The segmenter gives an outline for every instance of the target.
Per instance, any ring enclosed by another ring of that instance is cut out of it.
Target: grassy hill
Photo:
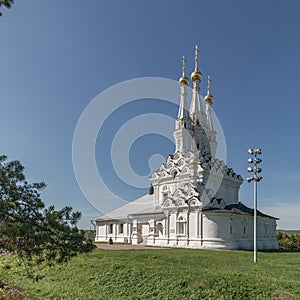
[[[81,299],[98,299],[132,300],[143,299],[234,299],[300,299],[300,252],[258,252],[258,263],[254,265],[252,252],[240,251],[218,251],[179,249],[157,249],[143,250],[111,251],[96,249],[93,252],[76,257],[67,265],[56,266],[42,271],[46,276],[39,281],[34,283],[23,275],[25,271],[16,266],[9,269],[5,268],[7,257],[1,257],[0,278],[14,285],[35,295],[40,299]]]

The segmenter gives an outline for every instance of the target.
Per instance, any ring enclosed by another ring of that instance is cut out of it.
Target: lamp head
[[[260,148],[256,148],[258,149],[255,149],[255,154],[257,154],[261,155],[262,154],[262,150]]]
[[[251,149],[248,149],[248,154],[252,155],[254,153],[253,149],[249,148]]]
[[[247,177],[247,181],[250,183],[253,179],[254,181],[254,177],[250,177],[248,179]]]
[[[259,158],[255,158],[254,161],[256,164],[263,162],[261,161],[263,160]]]

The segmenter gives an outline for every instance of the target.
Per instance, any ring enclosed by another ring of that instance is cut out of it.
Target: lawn
[[[97,299],[135,300],[142,299],[236,299],[300,299],[300,252],[258,252],[258,264],[253,264],[253,253],[245,251],[222,251],[204,250],[170,249],[113,251],[96,249],[90,253],[80,255],[72,260],[69,264],[57,266],[43,270],[45,276],[37,282],[33,282],[24,276],[24,271],[19,267],[5,268],[7,257],[1,257],[0,278],[24,290],[36,295],[38,299],[70,299],[74,300]]]

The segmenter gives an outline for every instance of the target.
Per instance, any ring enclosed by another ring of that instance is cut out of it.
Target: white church
[[[200,83],[202,79],[202,75],[198,68],[198,50],[196,46],[195,57],[195,68],[191,75],[193,90],[190,108],[188,109],[187,93],[189,81],[185,73],[185,61],[183,57],[182,76],[179,80],[180,92],[180,102],[178,115],[175,125],[174,137],[176,145],[175,153],[168,156],[167,160],[150,177],[150,185],[149,194],[133,201],[100,217],[96,221],[96,242],[106,242],[110,240],[114,242],[149,245],[150,246],[192,248],[231,249],[253,249],[253,220],[254,210],[239,202],[239,189],[243,181],[242,177],[237,174],[222,161],[216,158],[217,141],[212,116],[212,109],[213,97],[210,93],[210,81],[209,76],[207,92],[203,104],[200,95]],[[276,237],[276,218],[257,211],[257,249],[278,249]]]

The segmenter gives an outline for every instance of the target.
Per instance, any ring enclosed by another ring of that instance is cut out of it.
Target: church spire
[[[209,74],[207,77],[208,85],[207,89],[207,93],[204,99],[206,104],[206,108],[207,122],[208,128],[212,131],[214,130],[213,126],[212,117],[212,111],[211,106],[213,102],[213,97],[210,93],[210,86],[211,80]]]
[[[199,73],[198,66],[198,56],[199,50],[197,45],[195,45],[195,67],[194,71],[191,75],[191,78],[193,82],[195,81],[199,81],[199,83],[202,79],[202,75],[200,71]]]
[[[180,79],[179,80],[180,85],[185,84],[183,85],[188,85],[189,82],[187,77],[186,76],[185,72],[186,68],[186,60],[184,56],[182,56],[182,75]]]
[[[207,104],[211,105],[213,102],[213,97],[210,93],[211,86],[210,88],[211,79],[209,75],[207,77],[208,85],[207,89],[207,93],[204,99]]]
[[[200,71],[199,73],[198,66],[198,54],[199,50],[197,44],[195,47],[195,67],[194,71],[191,75],[191,78],[193,82],[193,93],[190,111],[191,118],[194,122],[199,121],[201,125],[202,122],[201,117],[203,111],[200,96],[200,87],[199,85],[201,81],[202,77],[202,75]]]
[[[179,107],[178,116],[175,127],[174,136],[175,141],[176,145],[176,151],[182,152],[189,151],[191,142],[190,139],[191,134],[189,132],[191,129],[191,123],[189,115],[187,100],[188,80],[185,73],[186,64],[186,60],[183,55],[182,60],[182,75],[179,80],[180,86],[180,103]]]
[[[184,56],[182,56],[182,76],[179,80],[181,93],[180,96],[180,105],[178,113],[178,119],[186,119],[188,118],[188,114],[187,95],[188,79],[185,74],[185,70],[186,66],[185,67],[186,60]]]

